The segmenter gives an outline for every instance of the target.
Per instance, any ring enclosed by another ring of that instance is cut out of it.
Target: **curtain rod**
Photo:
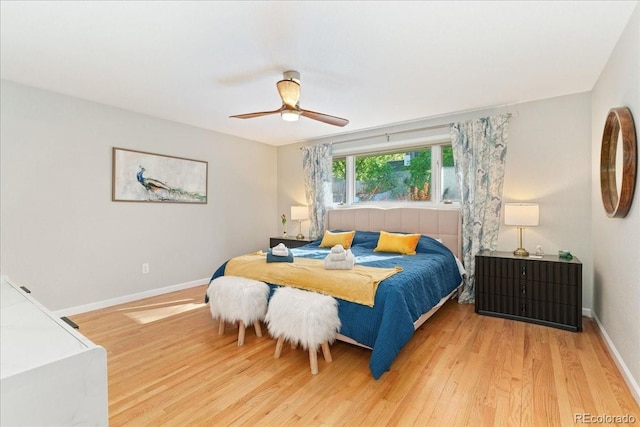
[[[345,140],[332,143],[332,145],[336,145],[340,144],[353,142],[362,140],[371,139],[383,136],[387,137],[387,142],[389,141],[389,137],[395,135],[420,131],[430,130],[449,127],[453,123],[447,123],[439,125],[434,125],[425,127],[410,129],[388,133],[378,134]],[[507,118],[511,118],[513,113],[506,113]],[[300,150],[304,149],[300,146]]]

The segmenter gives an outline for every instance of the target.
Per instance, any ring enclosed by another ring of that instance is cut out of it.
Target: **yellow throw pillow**
[[[401,234],[389,233],[381,230],[377,246],[374,250],[374,252],[386,252],[397,253],[407,255],[415,255],[416,251],[415,250],[421,236],[420,234]]]
[[[344,232],[340,232],[334,233],[327,230],[324,234],[323,238],[321,242],[320,247],[326,248],[328,247],[330,248],[336,245],[342,245],[346,249],[350,248],[355,235],[355,231]]]

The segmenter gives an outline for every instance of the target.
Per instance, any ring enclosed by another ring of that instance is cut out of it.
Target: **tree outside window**
[[[334,158],[332,168],[332,183],[333,203],[340,204],[346,203],[346,158]]]
[[[438,186],[437,193],[439,200],[456,200],[458,191],[453,168],[453,153],[450,145],[436,146],[436,151],[429,147],[398,152],[386,153],[378,153],[334,158],[333,165],[333,203],[342,203],[406,201],[410,202],[417,201],[433,201],[434,183]],[[348,166],[347,157],[352,158],[354,180],[353,185],[353,200],[347,200],[347,186],[351,185],[347,180],[347,172]],[[433,181],[434,171],[439,180]],[[432,158],[435,152],[437,159]]]

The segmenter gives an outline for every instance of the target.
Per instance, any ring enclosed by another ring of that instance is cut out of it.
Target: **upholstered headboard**
[[[411,208],[391,208],[387,209],[381,208],[362,207],[358,208],[338,208],[329,210],[327,217],[327,230],[338,230],[384,231],[391,232],[420,233],[440,240],[461,260],[462,237],[461,232],[461,217],[459,209]]]

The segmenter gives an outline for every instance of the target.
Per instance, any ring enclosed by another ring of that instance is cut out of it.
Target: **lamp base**
[[[525,249],[523,248],[519,248],[514,251],[513,252],[514,255],[520,257],[527,257],[529,256],[529,252]]]
[[[301,231],[301,226],[302,220],[300,220],[299,223],[299,233],[296,237],[296,239],[300,240],[304,239],[304,236]]]

